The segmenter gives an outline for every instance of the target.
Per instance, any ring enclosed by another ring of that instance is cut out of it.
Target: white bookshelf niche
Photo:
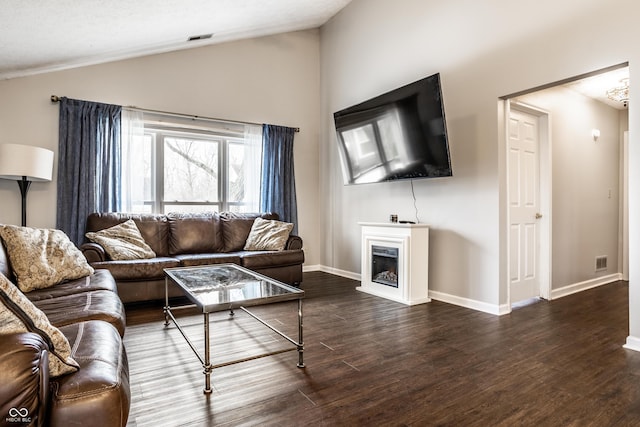
[[[428,285],[429,226],[422,224],[376,223],[360,222],[362,238],[361,285],[355,289],[373,295],[409,305],[415,305],[429,302]]]

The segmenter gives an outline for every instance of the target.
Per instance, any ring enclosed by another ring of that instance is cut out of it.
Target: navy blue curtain
[[[121,106],[64,98],[60,98],[58,170],[57,179],[57,212],[56,227],[64,231],[75,244],[79,245],[83,243],[87,216],[93,212],[107,212],[117,210],[120,197],[120,146]]]
[[[297,235],[297,207],[295,181],[293,147],[295,128],[263,124],[263,154],[261,187],[260,208],[261,212],[276,212],[282,221],[293,223],[294,227],[292,233]]]

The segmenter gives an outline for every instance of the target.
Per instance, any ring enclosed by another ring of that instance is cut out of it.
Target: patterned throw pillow
[[[274,220],[267,220],[260,218],[256,218],[253,224],[249,235],[244,246],[244,250],[267,250],[280,251],[284,250],[286,243],[293,228],[293,224]]]
[[[19,287],[24,292],[50,287],[61,282],[85,277],[95,272],[78,248],[72,243],[63,231],[51,229],[42,229],[5,225],[0,227],[0,234],[6,246],[9,259]]]
[[[51,324],[45,314],[36,307],[26,298],[23,293],[0,272],[0,334],[27,332],[33,332],[38,334],[48,343],[51,356],[49,358],[49,373],[51,377],[61,376],[79,370],[79,365],[71,356],[71,350],[69,342],[59,329]]]
[[[125,222],[109,228],[95,232],[89,232],[85,234],[88,239],[102,246],[112,260],[125,260],[154,258],[156,254],[144,240],[133,219],[130,219]]]

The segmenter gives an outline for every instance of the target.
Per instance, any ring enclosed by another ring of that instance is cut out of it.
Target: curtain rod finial
[[[60,100],[60,98],[56,95],[51,95],[51,102],[59,102]]]

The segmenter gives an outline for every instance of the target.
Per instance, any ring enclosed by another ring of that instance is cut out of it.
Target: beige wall
[[[319,77],[319,30],[311,30],[187,50],[9,80],[0,81],[0,130],[0,143],[16,143],[42,146],[57,151],[58,135],[58,106],[48,100],[51,94],[122,105],[235,120],[300,127],[301,131],[295,136],[295,159],[299,222],[299,231],[305,242],[307,263],[319,264],[318,191]],[[28,225],[52,228],[55,224],[56,180],[50,183],[33,183],[28,197]],[[0,223],[20,224],[20,199],[16,182],[0,180]]]
[[[390,213],[396,213],[402,218],[415,219],[414,203],[409,182],[344,187],[342,183],[331,114],[339,109],[436,72],[441,73],[454,174],[452,178],[414,181],[416,204],[421,221],[431,225],[430,287],[453,301],[493,312],[508,311],[506,232],[506,195],[504,118],[500,97],[628,61],[633,83],[640,54],[634,42],[640,31],[633,17],[640,13],[640,6],[628,0],[542,1],[536,2],[514,1],[480,2],[469,0],[397,0],[355,0],[321,30],[322,121],[320,174],[322,185],[320,206],[324,207],[324,242],[321,255],[322,263],[337,271],[359,273],[360,245],[358,221],[385,221]],[[631,140],[640,122],[640,110],[634,110],[633,100],[629,112]],[[630,210],[635,212],[634,199],[640,200],[640,184],[632,184]],[[640,172],[640,150],[632,145],[631,162]],[[633,331],[640,337],[640,315],[632,314]],[[640,224],[631,225],[631,240],[640,241]],[[640,288],[630,293],[640,304]],[[640,255],[639,247],[631,250],[633,254]],[[640,280],[640,268],[634,275]]]

